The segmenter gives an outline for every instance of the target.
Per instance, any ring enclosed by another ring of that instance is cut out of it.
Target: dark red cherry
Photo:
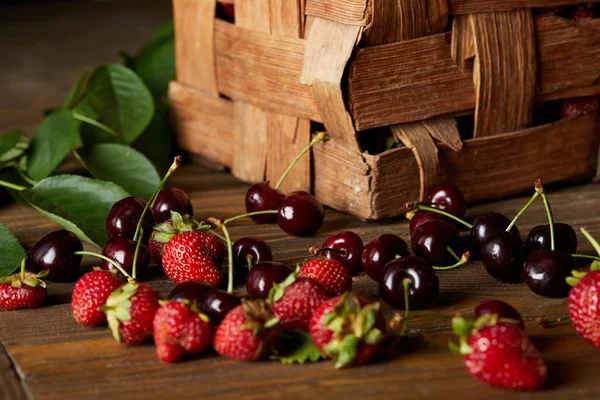
[[[364,246],[362,240],[356,233],[349,231],[343,231],[332,235],[323,242],[321,249],[314,249],[315,255],[319,254],[323,255],[327,258],[336,260],[340,262],[352,273],[356,273],[360,267],[362,251]]]
[[[84,250],[81,241],[72,233],[65,230],[60,230],[48,234],[38,241],[34,247],[28,252],[28,261],[27,265],[32,272],[40,272],[44,270],[48,270],[47,279],[62,282],[71,281],[76,279],[81,262],[82,256],[73,253]]]
[[[554,223],[555,246],[555,250],[560,250],[572,254],[577,253],[577,237],[575,231],[570,225],[562,223]],[[540,249],[551,250],[551,238],[549,225],[538,225],[531,230],[526,241],[526,246],[531,250],[538,250]]]
[[[524,323],[522,319],[521,314],[514,308],[510,305],[502,301],[498,300],[490,300],[480,303],[475,310],[475,317],[477,318],[481,316],[488,315],[492,315],[496,314],[500,318],[512,319],[518,321],[520,328],[524,330]]]
[[[252,212],[272,210],[278,210],[284,200],[285,196],[269,186],[269,182],[262,182],[252,185],[247,191],[245,199],[246,209],[248,213]],[[262,224],[277,223],[277,214],[262,214],[250,217],[257,223]]]
[[[290,267],[283,263],[267,261],[255,264],[250,271],[246,280],[246,284],[248,296],[255,299],[267,299],[270,291],[274,283],[279,283],[286,279],[293,271]]]
[[[379,293],[383,300],[393,307],[404,310],[405,306],[404,279],[410,280],[409,293],[409,309],[415,309],[424,308],[432,304],[435,300],[439,292],[439,281],[434,269],[429,263],[418,257],[409,256],[394,260],[388,263],[383,272],[379,281]]]
[[[235,18],[235,15],[234,4],[226,3],[217,3],[217,16],[220,18],[229,22],[234,22]]]
[[[472,250],[472,254],[479,254],[480,247],[489,239],[498,236],[504,232],[511,222],[512,221],[505,216],[495,212],[489,212],[475,218],[470,234]],[[517,226],[513,226],[510,231],[520,236]]]
[[[547,297],[566,297],[569,293],[570,288],[565,279],[570,275],[572,270],[578,269],[578,265],[576,261],[570,254],[563,251],[541,250],[536,250],[531,252],[523,267],[523,279],[525,282],[534,293]]]
[[[159,224],[171,218],[170,212],[173,211],[183,215],[188,215],[193,216],[193,208],[188,196],[183,190],[176,188],[168,188],[160,191],[152,207],[152,212],[155,224]]]
[[[131,275],[133,270],[133,262],[137,243],[123,236],[117,236],[110,239],[103,248],[102,254],[121,265],[126,272]],[[138,253],[136,273],[138,279],[143,279],[147,274],[150,261],[150,255],[146,246],[142,244]],[[101,266],[102,269],[107,270],[115,268],[112,264],[102,259]]]
[[[502,281],[515,281],[519,279],[522,271],[526,253],[524,244],[519,236],[511,232],[505,231],[498,236],[490,239],[485,243],[481,249],[481,259],[487,272],[493,277]]]
[[[218,289],[213,289],[206,294],[200,306],[200,310],[209,317],[211,321],[214,325],[218,325],[232,309],[241,304],[241,298],[234,295]]]
[[[133,197],[126,197],[113,205],[106,219],[106,227],[109,237],[124,236],[130,239],[133,239],[139,219],[147,202],[141,198]],[[147,242],[154,225],[154,220],[151,212],[147,211],[142,222],[142,227],[144,235],[144,242]]]
[[[449,218],[443,215],[428,211],[417,211],[411,219],[409,226],[409,231],[411,238],[414,234],[414,231],[421,225],[428,222],[433,221],[443,221],[453,223]]]
[[[304,191],[295,191],[285,197],[280,207],[277,216],[277,223],[282,230],[291,235],[298,236],[312,236],[318,231],[322,224],[324,219],[324,209],[321,203],[315,197]]]
[[[251,267],[263,261],[272,261],[273,257],[271,248],[268,243],[259,237],[253,236],[239,238],[233,245],[232,249],[233,253],[234,279],[237,282],[245,282],[249,269],[249,263]]]
[[[422,258],[431,264],[439,266],[452,265],[457,261],[448,250],[450,247],[457,255],[461,255],[460,246],[460,234],[454,224],[443,221],[430,221],[419,226],[411,237],[412,248],[415,255]]]
[[[178,301],[182,301],[187,300],[191,302],[195,302],[199,304],[203,301],[206,295],[213,287],[205,282],[197,281],[189,281],[177,285],[169,294],[169,299]]]
[[[446,184],[442,184],[432,189],[429,193],[427,202],[436,203],[431,206],[443,210],[459,218],[463,218],[466,211],[466,204],[462,195],[462,194],[458,188],[452,185]]]
[[[399,236],[391,234],[383,234],[376,237],[366,244],[362,253],[361,262],[362,267],[369,276],[376,281],[379,281],[382,272],[387,264],[398,257],[405,257],[410,254],[406,242]]]

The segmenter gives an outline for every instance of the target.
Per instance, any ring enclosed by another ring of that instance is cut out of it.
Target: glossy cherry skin
[[[169,294],[169,299],[178,301],[182,301],[187,300],[191,302],[195,302],[199,305],[203,301],[207,293],[213,289],[213,287],[205,282],[197,281],[189,281],[177,285]]]
[[[237,282],[244,282],[248,274],[248,259],[250,259],[250,265],[254,266],[258,263],[265,261],[272,261],[273,257],[271,248],[268,243],[259,237],[253,236],[239,238],[233,245],[232,249],[233,253],[234,279]]]
[[[398,257],[405,257],[410,255],[406,242],[399,236],[391,234],[383,234],[376,237],[365,245],[361,258],[361,266],[370,277],[376,281],[379,281],[381,274],[388,263]]]
[[[479,304],[475,310],[475,317],[477,318],[481,316],[488,315],[492,315],[496,314],[498,318],[502,318],[511,319],[519,322],[519,325],[522,330],[524,330],[524,323],[521,314],[514,308],[510,305],[502,301],[498,300],[489,300]]]
[[[217,3],[217,8],[218,16],[225,20],[229,22],[234,22],[235,14],[234,4],[224,3]]]
[[[342,231],[331,236],[324,241],[322,245],[322,249],[333,249],[339,251],[321,250],[320,254],[324,255],[325,257],[339,261],[352,273],[355,273],[360,269],[361,259],[364,245],[362,240],[356,233],[349,231]]]
[[[215,325],[219,324],[231,310],[241,304],[241,298],[218,289],[211,289],[205,296],[200,307],[201,311],[210,318],[211,322]]]
[[[409,226],[409,232],[411,237],[413,236],[416,229],[423,224],[432,221],[443,221],[453,223],[449,218],[437,213],[428,211],[417,211],[411,219]]]
[[[103,248],[102,255],[106,256],[121,265],[126,272],[131,275],[133,270],[133,262],[136,246],[135,242],[123,236],[116,236],[109,240]],[[142,244],[138,253],[136,273],[138,279],[144,279],[147,274],[150,261],[150,255],[146,246]],[[102,259],[101,268],[105,270],[109,270],[115,268],[113,265]]]
[[[269,186],[269,182],[262,182],[252,185],[247,191],[245,199],[246,209],[248,213],[253,212],[271,210],[278,210],[284,200],[285,196]],[[277,223],[277,214],[262,214],[250,217],[257,223],[262,224]]]
[[[577,261],[568,253],[562,251],[542,250],[536,250],[531,252],[524,265],[523,270],[523,279],[528,286],[534,293],[547,297],[565,297],[569,294],[570,288],[565,279],[570,275],[572,270],[578,269]]]
[[[177,188],[168,188],[160,191],[152,207],[152,212],[155,224],[159,224],[171,218],[170,212],[173,211],[183,215],[188,215],[193,216],[193,208],[190,200],[186,193],[182,190]]]
[[[432,189],[429,193],[428,198],[428,202],[435,203],[440,203],[432,205],[432,207],[443,210],[459,218],[463,218],[466,212],[466,204],[461,192],[457,187],[447,184],[442,184]]]
[[[575,231],[570,225],[562,223],[554,223],[555,246],[555,250],[560,250],[572,254],[577,253],[577,237]],[[540,249],[551,250],[551,237],[549,225],[538,225],[531,230],[527,238],[526,243],[527,248],[531,250],[538,250]]]
[[[126,197],[113,205],[106,219],[106,227],[109,237],[124,236],[130,239],[133,239],[139,219],[147,202],[141,198],[133,197]],[[146,244],[150,235],[151,235],[154,224],[152,213],[148,211],[145,215],[142,224],[144,241]]]
[[[505,231],[498,236],[487,241],[481,249],[481,258],[487,272],[493,277],[502,281],[513,282],[518,280],[521,274],[526,254],[525,246],[520,237],[513,233]]]
[[[300,237],[313,235],[318,231],[322,224],[324,219],[324,209],[321,203],[315,197],[304,191],[295,191],[285,197],[279,209],[277,216],[277,223],[282,230],[291,235]]]
[[[267,299],[270,291],[274,283],[279,283],[286,279],[294,270],[287,265],[277,262],[268,261],[256,264],[250,271],[246,280],[246,284],[248,296],[255,299]]]
[[[72,233],[65,230],[60,230],[48,234],[38,241],[34,247],[29,251],[28,256],[27,265],[32,272],[40,272],[47,269],[49,273],[46,279],[62,282],[71,281],[76,279],[81,262],[82,256],[73,253],[84,250],[81,241]]]
[[[512,221],[505,216],[495,212],[489,212],[476,217],[473,223],[473,227],[471,230],[470,236],[472,249],[472,254],[479,254],[481,246],[489,239],[498,236],[504,232],[511,222]],[[520,236],[517,226],[513,226],[511,229],[512,232]]]
[[[383,300],[393,307],[400,309],[405,309],[404,287],[403,284],[404,279],[409,279],[411,283],[409,289],[409,309],[415,309],[424,308],[432,304],[435,300],[439,292],[439,281],[434,269],[429,263],[418,257],[409,256],[389,262],[386,266],[379,281],[379,293]]]
[[[457,255],[460,255],[460,234],[454,225],[448,222],[442,221],[430,221],[419,226],[411,237],[412,248],[415,255],[436,266],[441,266],[452,265],[457,261],[446,248],[450,247]]]

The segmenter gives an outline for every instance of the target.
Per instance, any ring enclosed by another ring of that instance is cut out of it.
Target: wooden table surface
[[[383,398],[490,399],[599,399],[600,394],[595,375],[600,372],[599,352],[579,338],[568,321],[544,330],[533,321],[539,316],[558,315],[566,313],[566,300],[546,299],[531,293],[524,284],[502,284],[488,276],[478,261],[463,268],[440,273],[441,292],[435,308],[414,314],[409,341],[388,345],[387,356],[370,365],[338,371],[328,362],[305,365],[284,366],[270,361],[248,364],[228,360],[211,353],[194,360],[168,365],[157,361],[153,346],[129,347],[116,344],[106,328],[86,328],[76,324],[71,315],[69,302],[73,284],[49,284],[49,300],[43,308],[0,313],[0,399],[125,398],[129,399],[172,398],[287,398],[292,399],[315,398],[362,399],[375,396]],[[103,62],[116,60],[116,50],[135,50],[169,14],[168,1],[118,2],[25,3],[0,6],[0,49],[4,61],[0,69],[0,132],[19,127],[32,130],[39,121],[42,109],[61,103],[71,83],[81,71]],[[488,387],[468,375],[460,357],[453,356],[447,349],[450,318],[458,312],[471,312],[478,303],[489,298],[505,300],[517,307],[526,319],[526,329],[548,363],[550,375],[547,389],[534,393],[521,393]],[[260,235],[272,245],[276,260],[293,263],[305,260],[309,246],[320,244],[329,234],[346,229],[354,230],[366,241],[379,234],[387,232],[399,234],[407,239],[408,225],[403,219],[378,223],[362,223],[348,216],[327,209],[325,224],[316,238],[297,239],[286,236],[275,226],[260,226],[244,221],[230,228],[233,239],[249,234]],[[243,212],[243,197],[247,186],[228,175],[188,166],[178,171],[169,184],[188,191],[198,218],[214,215],[229,217]],[[600,186],[588,184],[550,192],[557,220],[570,223],[577,229],[585,225],[593,235],[600,237]],[[0,210],[0,219],[27,247],[58,227],[32,210],[13,204]],[[493,210],[512,216],[527,200],[525,196],[471,207],[470,216]],[[523,233],[546,220],[541,203],[537,202],[518,224]],[[377,298],[376,284],[365,277],[357,277],[354,283],[355,291],[371,298]],[[158,276],[150,282],[165,296],[174,285],[164,277]],[[592,247],[580,236],[581,252],[592,254]],[[385,306],[385,314],[389,319],[396,311]],[[84,266],[89,269],[93,264],[85,259]]]

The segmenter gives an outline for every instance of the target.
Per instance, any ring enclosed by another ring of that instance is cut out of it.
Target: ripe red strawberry
[[[569,17],[569,19],[574,20],[581,20],[590,19],[594,18],[594,11],[592,7],[588,6],[577,6],[571,13]]]
[[[271,292],[272,308],[275,315],[279,320],[280,327],[285,331],[289,331],[296,329],[308,332],[310,320],[315,310],[330,298],[327,292],[316,281],[306,278],[300,278],[296,280],[296,273],[292,273],[285,281],[280,284],[275,284]]]
[[[561,119],[564,119],[572,117],[585,115],[596,111],[600,109],[600,105],[597,96],[590,96],[586,97],[574,98],[564,100],[561,106]]]
[[[47,292],[45,282],[40,279],[48,275],[49,270],[45,270],[37,274],[31,273],[25,271],[25,261],[22,261],[20,272],[4,278],[0,278],[0,308],[8,311],[26,308],[34,308],[40,306],[45,300]]]
[[[222,241],[212,234],[205,232],[186,232],[173,237],[166,245],[162,258],[162,262],[164,270],[168,277],[177,283],[181,283],[189,281],[203,281],[217,287],[222,277],[220,268],[224,251],[224,246]]]
[[[329,357],[333,359],[336,368],[360,365],[366,363],[373,357],[386,330],[385,322],[379,309],[380,303],[370,303],[366,299],[347,292],[342,296],[331,299],[324,303],[316,310],[311,319],[309,331],[314,344]]]
[[[110,270],[103,270],[99,269],[84,274],[76,283],[73,291],[71,308],[75,320],[82,325],[91,326],[101,325],[107,322],[105,313],[100,308],[105,305],[108,298],[113,291],[120,287],[123,283],[116,274],[116,269]]]
[[[568,299],[568,308],[570,318],[577,332],[582,338],[596,347],[600,348],[600,310],[597,306],[599,300],[600,288],[600,270],[596,270],[598,263],[593,264],[593,270],[586,274],[582,273],[578,275],[572,283],[576,283],[570,292]]]
[[[350,273],[341,262],[332,259],[320,258],[316,258],[310,260],[303,265],[300,270],[298,276],[300,278],[311,278],[321,285],[329,294],[336,296],[350,290],[352,285],[352,278]]]
[[[109,326],[117,342],[132,345],[140,345],[153,336],[153,322],[154,316],[159,306],[159,301],[160,297],[158,293],[154,288],[142,283],[130,282],[113,291],[107,300],[106,305],[102,307],[106,314]]]
[[[164,304],[157,310],[153,320],[154,338],[158,358],[162,361],[167,362],[175,362],[187,355],[197,354],[203,351],[211,344],[212,340],[213,329],[208,317],[199,311],[196,303],[189,303],[189,301],[172,301]]]
[[[453,344],[451,348],[460,354],[464,355],[464,361],[469,373],[478,379],[490,385],[519,390],[536,390],[542,387],[547,379],[547,368],[544,361],[538,351],[518,324],[498,323],[497,315],[487,316],[480,317],[475,323],[467,321],[460,317],[453,318],[453,329],[460,338],[460,348]]]
[[[239,306],[230,311],[218,327],[213,340],[213,347],[221,355],[241,361],[256,361],[261,359],[269,353],[272,343],[279,335],[280,331],[276,319],[267,303],[262,300],[245,301]]]

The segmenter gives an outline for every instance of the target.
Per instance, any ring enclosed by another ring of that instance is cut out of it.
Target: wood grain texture
[[[173,9],[176,39],[176,75],[179,82],[205,92],[214,97],[218,97],[217,79],[214,46],[214,25],[216,9],[216,0],[173,0]]]
[[[448,25],[449,21],[449,6],[447,0],[427,0],[427,21],[429,29],[427,34],[441,33],[445,31]]]
[[[422,123],[427,130],[431,135],[433,137],[446,145],[455,151],[460,151],[463,146],[459,131],[457,125],[456,119],[452,118],[440,118],[438,119],[430,119],[422,121]]]
[[[234,128],[234,108],[232,102],[221,98],[211,98],[204,93],[172,81],[169,87],[169,97],[171,118],[176,132],[177,143],[181,148],[196,154],[200,154],[210,160],[231,167],[233,163],[233,148],[232,144]]]
[[[490,136],[522,129],[530,126],[533,116],[533,109],[536,92],[537,65],[533,21],[530,9],[513,11],[475,14],[470,17],[473,28],[475,55],[473,75],[476,96],[474,137]]]
[[[5,351],[4,347],[0,342],[0,399],[5,400],[24,400],[28,398],[21,384],[20,378],[18,376],[11,361]]]
[[[392,133],[408,148],[412,150],[419,170],[419,201],[425,201],[430,190],[439,184],[440,172],[437,147],[423,123],[419,122],[390,126]]]
[[[581,4],[581,0],[448,0],[452,14],[456,15],[486,12],[491,12],[506,11],[525,8],[540,8],[557,6]],[[591,0],[588,3],[598,2],[599,0]]]
[[[473,71],[473,60],[475,56],[475,49],[473,35],[473,28],[471,18],[469,15],[460,15],[454,17],[452,27],[451,55],[454,61],[459,67],[463,73],[471,75]]]
[[[370,14],[369,5],[370,1],[366,0],[306,0],[306,15],[324,18],[336,22],[347,25],[365,26],[370,20]]]
[[[268,146],[267,137],[268,117],[268,113],[259,107],[254,105],[236,101],[233,106],[234,114],[233,119],[234,127],[232,141],[226,145],[233,148],[231,171],[233,175],[245,181],[252,182],[260,182],[264,180],[266,169]]]

